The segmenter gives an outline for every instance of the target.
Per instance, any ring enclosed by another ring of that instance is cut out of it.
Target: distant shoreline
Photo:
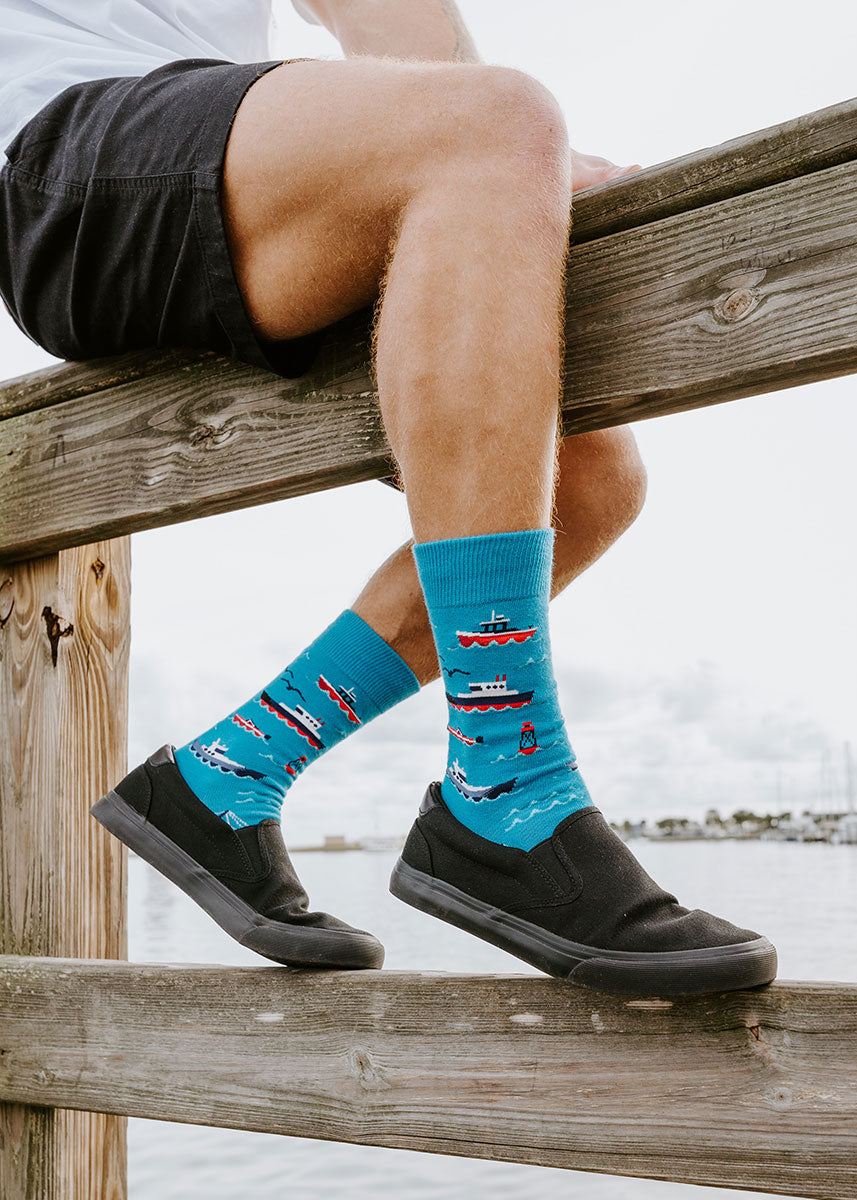
[[[857,846],[857,841],[853,842],[827,837],[761,836],[754,834],[710,836],[694,834],[690,835],[671,834],[659,835],[635,834],[626,837],[617,829],[624,842],[673,843],[702,842],[751,842],[804,844],[846,845],[851,844]],[[386,840],[382,845],[365,843],[358,840],[334,846],[324,844],[289,846],[289,853],[328,853],[337,854],[359,851],[373,853],[398,852],[404,843],[404,837]]]
[[[857,812],[850,810],[816,812],[806,810],[799,814],[789,811],[774,813],[757,813],[745,808],[736,809],[731,815],[721,816],[717,809],[710,808],[704,818],[670,817],[651,819],[611,821],[611,828],[624,841],[676,842],[701,841],[747,841],[840,844],[857,844]],[[388,836],[378,834],[351,839],[342,834],[325,834],[322,843],[290,847],[291,852],[310,853],[329,852],[338,853],[361,850],[373,852],[400,851],[405,843],[405,835]]]

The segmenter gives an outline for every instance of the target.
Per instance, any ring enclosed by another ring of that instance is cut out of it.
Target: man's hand
[[[637,164],[630,166],[619,166],[601,157],[583,154],[572,149],[572,193],[576,192],[621,176],[638,171],[642,168]]]

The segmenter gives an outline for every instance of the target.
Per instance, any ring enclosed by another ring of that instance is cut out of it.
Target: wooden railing
[[[0,1099],[1,1200],[119,1200],[125,1195],[124,1116],[136,1115],[842,1200],[857,1194],[857,985],[796,983],[700,1000],[623,1000],[579,991],[550,979],[129,965],[125,958],[125,863],[122,848],[88,817],[88,806],[126,770],[130,532],[384,475],[391,468],[369,368],[367,313],[332,326],[316,368],[295,382],[194,349],[143,353],[49,369],[0,386],[0,714]],[[576,433],[857,371],[857,101],[852,101],[578,195],[568,289],[565,429]]]

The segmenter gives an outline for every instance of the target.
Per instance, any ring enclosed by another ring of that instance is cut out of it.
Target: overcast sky
[[[640,424],[636,428],[651,480],[647,508],[631,532],[552,607],[555,656],[573,743],[595,798],[610,818],[699,813],[712,804],[727,812],[740,805],[804,808],[843,791],[843,742],[857,739],[857,567],[854,551],[856,413],[854,380],[847,378]],[[839,101],[857,93],[857,13],[850,4],[822,0],[811,7],[768,0],[703,7],[673,0],[573,5],[565,0],[463,0],[461,8],[485,60],[524,67],[560,98],[575,146],[623,162],[655,163]],[[179,745],[258,689],[350,601],[376,563],[408,534],[404,501],[379,484],[365,484],[134,536],[131,762],[168,740]],[[287,824],[298,841],[327,832],[405,831],[425,783],[443,770],[445,707],[436,685],[323,759],[291,792]],[[279,3],[275,56],[338,56],[337,44]],[[11,377],[53,361],[19,333],[4,311],[0,317],[1,375]]]

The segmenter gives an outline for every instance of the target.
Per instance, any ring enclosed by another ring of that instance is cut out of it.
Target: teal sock
[[[552,664],[548,624],[554,530],[536,530],[415,544],[414,553],[442,669],[449,712],[449,756],[441,791],[448,808],[461,823],[488,840],[527,850],[551,835],[563,818],[592,803],[575,761],[559,705]]]
[[[346,610],[297,658],[250,700],[174,753],[179,771],[195,795],[234,829],[255,824],[266,818],[279,818],[283,799],[297,776],[326,751],[372,719],[418,690],[418,680],[397,653],[353,611]]]

